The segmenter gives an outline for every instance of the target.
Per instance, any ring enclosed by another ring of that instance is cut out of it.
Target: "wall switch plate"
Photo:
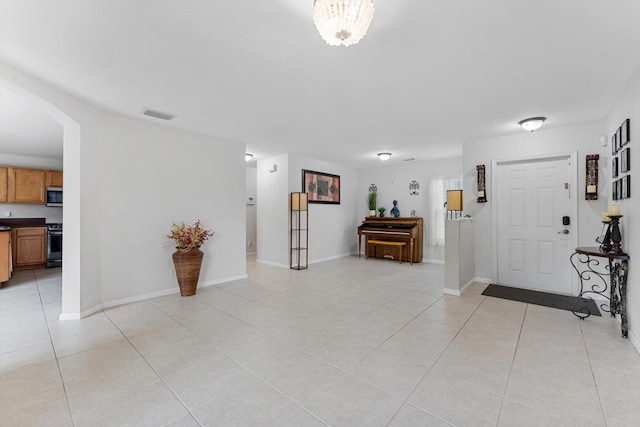
[[[11,211],[4,211],[4,217],[11,217],[12,213]]]

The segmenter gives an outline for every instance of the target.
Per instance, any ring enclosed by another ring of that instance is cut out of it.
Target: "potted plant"
[[[375,191],[370,191],[368,195],[369,216],[371,217],[375,217],[376,216],[376,212],[377,194]]]
[[[379,209],[378,207],[379,217],[384,217],[384,213],[386,210],[386,208],[382,207],[380,207]]]
[[[173,255],[173,259],[176,275],[180,289],[181,296],[190,296],[195,294],[204,253],[199,249],[205,241],[215,234],[211,230],[207,230],[202,227],[200,220],[198,220],[192,225],[185,225],[184,222],[178,223],[173,223],[170,233],[167,237],[174,241],[176,251]]]

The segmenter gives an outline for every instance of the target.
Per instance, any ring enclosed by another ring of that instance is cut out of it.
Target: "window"
[[[445,240],[446,196],[448,190],[458,190],[462,189],[462,175],[445,177],[435,177],[431,182],[430,194],[431,204],[431,214],[429,244],[433,246],[443,246]]]

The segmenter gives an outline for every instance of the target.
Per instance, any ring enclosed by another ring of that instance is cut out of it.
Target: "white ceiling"
[[[102,108],[151,121],[139,113],[146,107],[177,115],[168,125],[246,143],[255,160],[287,151],[354,167],[378,166],[377,151],[393,152],[389,165],[413,157],[416,161],[461,155],[461,141],[518,132],[517,122],[524,117],[547,115],[546,128],[603,119],[640,61],[640,1],[534,0],[374,0],[376,13],[368,34],[358,46],[330,48],[320,37],[312,23],[312,0],[104,1],[4,0],[0,1],[0,59]]]

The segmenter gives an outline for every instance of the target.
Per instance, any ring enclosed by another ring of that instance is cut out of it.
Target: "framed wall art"
[[[619,161],[618,157],[614,157],[612,161],[612,178],[614,178],[618,177],[619,173]]]
[[[630,198],[631,194],[630,181],[630,175],[627,175],[622,178],[622,197],[623,199]]]
[[[621,126],[621,140],[619,144],[620,146],[621,147],[625,145],[630,142],[630,119],[626,119]]]
[[[340,204],[340,176],[331,174],[303,169],[302,172],[302,191],[308,193],[308,199],[309,203],[333,204]]]
[[[620,160],[620,172],[624,173],[630,171],[630,147],[627,147],[621,151]]]
[[[585,190],[585,200],[597,200],[598,198],[597,183],[598,185],[598,165],[599,157],[598,153],[593,155],[587,155],[586,158]]]
[[[615,133],[611,138],[612,155],[618,154],[617,153],[618,149],[617,144],[617,133]]]

